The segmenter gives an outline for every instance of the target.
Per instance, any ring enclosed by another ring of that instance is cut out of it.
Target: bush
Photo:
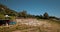
[[[13,20],[17,17],[14,16],[10,16],[10,20]]]
[[[3,14],[0,14],[0,19],[5,19],[5,18]]]

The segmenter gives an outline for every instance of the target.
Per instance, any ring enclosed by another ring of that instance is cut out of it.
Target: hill
[[[18,14],[16,11],[12,10],[6,6],[4,5],[0,4],[0,19],[4,19],[5,14],[6,15],[13,16],[17,16]]]

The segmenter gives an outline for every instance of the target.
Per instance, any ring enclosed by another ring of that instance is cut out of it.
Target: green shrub
[[[5,18],[3,14],[0,14],[0,19],[5,19]]]
[[[10,16],[10,20],[13,20],[17,17],[14,16]]]

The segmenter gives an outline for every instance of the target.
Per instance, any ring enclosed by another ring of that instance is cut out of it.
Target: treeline
[[[32,18],[43,19],[53,19],[60,20],[60,19],[54,16],[48,16],[50,15],[46,12],[42,15],[33,15],[26,13],[28,12],[23,10],[22,12],[18,12],[18,16],[16,17],[21,18]]]

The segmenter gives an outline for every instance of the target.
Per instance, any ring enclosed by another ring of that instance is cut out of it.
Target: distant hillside
[[[7,15],[12,16],[17,16],[18,14],[16,11],[12,10],[6,6],[1,4],[0,5],[0,19],[4,19],[6,18],[3,16]]]
[[[3,15],[7,14],[12,16],[16,16],[17,14],[17,12],[8,8],[7,6],[0,4],[0,14],[5,14]]]

